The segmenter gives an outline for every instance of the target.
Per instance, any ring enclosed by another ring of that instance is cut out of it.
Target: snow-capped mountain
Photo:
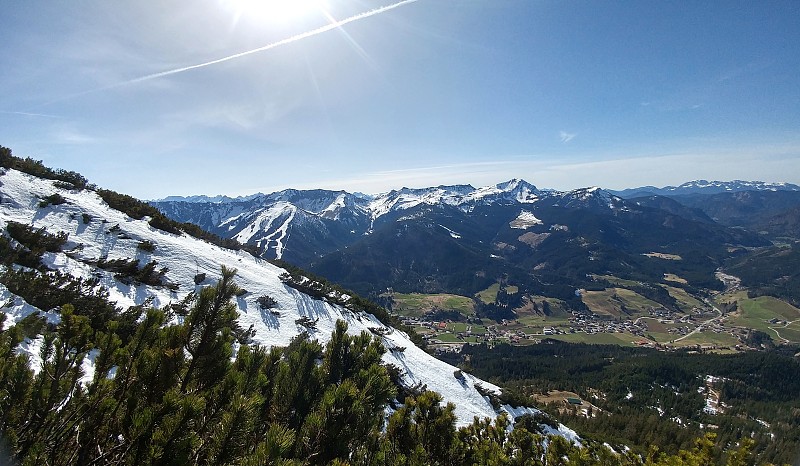
[[[752,191],[800,191],[800,186],[784,182],[773,183],[758,181],[744,181],[740,180],[726,181],[693,180],[682,184],[678,186],[666,186],[662,188],[658,188],[654,186],[647,186],[634,188],[630,188],[618,191],[609,190],[612,193],[624,198],[630,198],[654,195],[667,196],[676,196],[694,194],[715,194],[729,192]]]
[[[66,234],[68,239],[60,251],[44,253],[43,261],[48,268],[82,278],[99,278],[99,284],[108,290],[109,298],[122,308],[145,304],[160,307],[177,302],[190,293],[221,276],[221,266],[237,269],[236,282],[247,292],[237,298],[239,321],[244,328],[252,327],[255,332],[253,339],[256,344],[285,346],[294,337],[304,331],[323,342],[328,339],[338,320],[346,321],[351,333],[381,329],[378,333],[387,350],[383,360],[400,368],[403,383],[409,386],[425,385],[456,405],[456,413],[460,426],[472,422],[474,416],[494,418],[497,414],[490,401],[478,392],[477,385],[495,393],[499,389],[468,374],[454,376],[456,368],[436,359],[414,345],[404,332],[387,327],[374,316],[307,295],[289,286],[280,278],[284,270],[242,251],[225,249],[187,235],[167,233],[152,226],[147,217],[138,220],[112,208],[94,191],[70,189],[62,183],[47,180],[9,169],[0,174],[0,223],[5,231],[10,222],[43,229],[51,234]],[[282,209],[281,213],[270,216],[285,225],[292,218],[318,219],[336,218],[336,207],[357,211],[361,207],[349,205],[354,201],[343,193],[318,192],[316,200],[295,198],[296,192],[283,192],[272,197],[272,205],[251,217],[264,224],[269,209]],[[170,286],[155,286],[125,282],[113,273],[98,266],[98,262],[137,259],[146,263],[154,261],[163,269],[163,282]],[[34,312],[41,313],[56,321],[60,316],[49,309],[36,309],[0,284],[0,300],[7,303],[2,310],[15,323]],[[210,213],[208,217],[224,220],[223,225],[230,224],[232,218],[251,215],[237,202],[220,202],[226,210]],[[35,339],[22,344],[36,366],[39,342]],[[265,294],[276,302],[275,312],[264,312],[257,299]],[[297,323],[304,318],[314,320],[315,328],[309,329]],[[84,369],[88,378],[93,372],[92,362],[87,358]],[[562,428],[564,435],[575,436],[570,430]],[[56,198],[59,202],[41,202]],[[404,351],[390,351],[402,347]]]
[[[445,205],[468,211],[479,205],[502,203],[534,204],[543,194],[536,187],[522,180],[515,179],[489,187],[475,188],[469,185],[442,186],[420,189],[404,188],[373,196],[353,194],[342,191],[314,190],[285,190],[266,195],[262,194],[233,199],[229,198],[194,196],[187,198],[172,197],[150,203],[176,221],[193,223],[210,232],[248,244],[254,245],[265,252],[266,257],[284,259],[297,263],[307,263],[318,257],[352,244],[384,222],[394,220],[404,212],[419,206]]]
[[[727,182],[699,180],[688,182],[676,187],[672,186],[657,188],[650,186],[625,190],[614,193],[626,199],[634,199],[639,203],[652,206],[656,204],[663,205],[665,197],[678,202],[684,207],[689,208],[722,225],[742,228],[767,234],[771,237],[800,237],[800,231],[797,227],[797,213],[800,206],[800,186],[788,183],[770,183],[758,181],[746,181],[736,180]]]
[[[168,196],[165,198],[159,200],[163,201],[172,201],[195,202],[207,202],[218,203],[242,201],[247,201],[259,196],[263,196],[262,192],[246,196],[231,197],[224,195],[210,196],[204,195],[182,196]]]
[[[623,199],[609,192],[598,187],[591,187],[578,189],[565,193],[554,193],[550,196],[557,200],[555,205],[567,208],[582,208],[619,209],[624,208],[624,203]]]
[[[546,291],[581,308],[580,300],[575,300],[574,289],[584,285],[581,278],[588,274],[629,273],[630,268],[652,270],[648,264],[639,264],[641,255],[657,251],[681,256],[697,249],[711,252],[702,259],[702,269],[714,271],[729,245],[759,246],[768,243],[754,233],[727,229],[702,213],[677,203],[646,199],[628,200],[596,186],[564,192],[541,190],[522,180],[514,180],[479,189],[468,185],[439,186],[421,189],[404,188],[373,196],[361,196],[339,191],[313,190],[309,191],[287,190],[242,201],[210,203],[164,201],[151,203],[176,221],[195,223],[221,236],[256,246],[266,257],[284,259],[364,294],[378,293],[390,286],[395,290],[454,293],[470,296],[505,276],[533,294]],[[653,270],[653,280],[660,280],[664,273]],[[541,274],[558,276],[540,280]],[[583,272],[576,276],[574,269],[580,268]]]

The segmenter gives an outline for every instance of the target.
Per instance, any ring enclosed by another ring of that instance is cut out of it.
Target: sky
[[[0,142],[16,155],[41,160],[48,166],[80,172],[99,186],[145,199],[197,194],[237,196],[290,188],[323,188],[375,194],[399,188],[454,184],[491,185],[516,177],[540,187],[564,190],[589,186],[617,189],[647,185],[666,186],[697,179],[782,181],[800,184],[800,5],[799,1],[503,0],[168,0],[72,1],[29,0],[3,3],[0,23]]]

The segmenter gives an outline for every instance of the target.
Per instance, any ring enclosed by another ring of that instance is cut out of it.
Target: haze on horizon
[[[321,188],[376,193],[398,188],[454,184],[490,185],[513,178],[522,178],[542,188],[567,189],[593,185],[616,189],[645,185],[677,185],[693,179],[782,181],[800,184],[800,3],[795,1],[713,2],[502,0],[495,2],[440,0],[371,1],[339,0],[216,0],[147,2],[89,0],[75,4],[34,0],[6,4],[0,22],[0,89],[0,144],[52,166],[80,172],[96,184],[145,199],[196,194],[237,196],[289,188]]]

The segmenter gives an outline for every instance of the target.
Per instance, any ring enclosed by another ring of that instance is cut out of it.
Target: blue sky
[[[395,188],[464,183],[483,186],[517,177],[545,188],[567,189],[595,185],[611,188],[675,184],[694,179],[751,179],[800,183],[800,3],[796,1],[650,1],[416,0],[397,5],[390,0],[266,0],[272,7],[254,0],[75,1],[31,0],[4,4],[0,27],[0,144],[52,166],[81,172],[98,185],[143,198],[196,194],[242,195],[288,188],[325,188],[376,193]],[[264,50],[183,71],[177,71],[267,46]],[[350,18],[341,28],[325,26]]]

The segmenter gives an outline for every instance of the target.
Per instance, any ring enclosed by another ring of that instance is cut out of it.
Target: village
[[[500,343],[519,345],[537,344],[547,339],[604,343],[624,343],[652,347],[665,350],[697,334],[729,335],[730,345],[716,343],[714,338],[709,338],[709,342],[696,345],[698,350],[738,350],[743,348],[737,343],[746,337],[748,329],[728,324],[722,312],[709,309],[694,308],[691,313],[683,313],[661,308],[650,308],[647,315],[634,318],[615,318],[601,314],[573,312],[567,319],[553,319],[552,323],[527,324],[519,320],[502,320],[496,323],[487,319],[467,318],[465,322],[454,320],[428,320],[424,317],[401,317],[404,323],[419,332],[434,352],[458,352],[464,344],[486,344],[490,346]]]

